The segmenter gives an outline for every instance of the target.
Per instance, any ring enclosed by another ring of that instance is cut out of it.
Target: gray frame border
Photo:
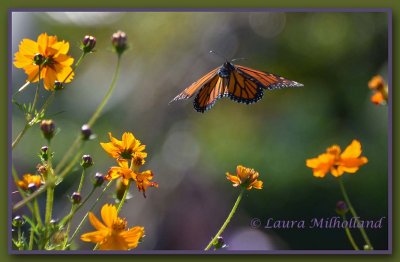
[[[388,14],[388,84],[389,90],[388,113],[389,120],[388,123],[388,250],[359,251],[349,250],[262,250],[230,251],[226,250],[214,251],[192,250],[145,250],[123,251],[95,251],[87,250],[59,251],[43,251],[39,250],[27,251],[21,251],[12,249],[11,216],[8,220],[8,253],[13,255],[40,254],[52,255],[69,254],[83,254],[90,255],[97,254],[105,255],[122,254],[165,255],[187,254],[208,255],[214,254],[217,255],[229,254],[234,255],[240,254],[244,255],[249,254],[265,254],[298,255],[313,254],[317,255],[326,254],[331,254],[372,255],[391,255],[393,251],[393,163],[392,155],[393,153],[393,139],[392,135],[393,123],[393,91],[392,87],[393,75],[393,52],[392,39],[393,31],[392,8],[10,8],[8,11],[8,118],[8,126],[7,130],[8,134],[8,188],[11,188],[13,181],[11,176],[12,156],[12,105],[11,101],[12,93],[12,85],[11,81],[12,77],[12,13],[17,12],[239,12],[285,12],[289,13],[300,12],[312,13],[313,12],[334,12],[355,13],[378,12]],[[8,202],[8,215],[12,214],[12,204],[9,197]]]

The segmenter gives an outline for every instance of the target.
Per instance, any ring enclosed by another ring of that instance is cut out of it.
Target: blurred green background
[[[87,57],[77,71],[74,81],[58,94],[48,113],[61,130],[54,140],[55,161],[60,160],[82,126],[89,118],[107,90],[116,64],[116,55],[111,51],[110,36],[118,29],[127,32],[130,48],[123,56],[121,75],[116,89],[102,116],[93,128],[98,138],[87,144],[84,152],[93,156],[96,165],[89,171],[105,173],[114,163],[100,147],[99,142],[108,141],[107,131],[120,138],[124,131],[130,131],[147,146],[148,158],[144,168],[153,170],[159,189],[149,188],[146,200],[136,190],[120,214],[127,217],[130,226],[140,225],[146,228],[146,237],[138,249],[203,249],[222,224],[239,192],[225,179],[225,171],[234,172],[238,163],[256,169],[264,183],[264,190],[247,192],[234,218],[223,235],[230,249],[270,249],[321,250],[352,249],[342,229],[252,229],[249,224],[252,218],[284,220],[305,220],[335,216],[335,203],[342,199],[338,184],[332,176],[316,180],[304,161],[321,153],[330,145],[339,144],[343,149],[355,138],[361,141],[364,155],[370,160],[356,175],[345,175],[344,180],[354,206],[363,219],[377,219],[387,217],[388,203],[387,107],[373,105],[369,100],[371,93],[366,84],[373,75],[380,74],[387,80],[387,14],[383,13],[147,13],[19,13],[12,15],[12,53],[16,52],[22,38],[36,39],[44,31],[71,43],[71,55],[76,58],[80,55],[79,44],[84,35],[91,34],[97,38],[96,52]],[[229,58],[247,57],[238,64],[277,74],[304,84],[303,88],[267,91],[261,101],[249,106],[222,99],[204,115],[193,110],[192,100],[167,103],[195,80],[225,61],[219,57],[209,54],[209,50],[214,50]],[[46,143],[37,127],[30,130],[13,153],[13,160],[19,174],[35,172],[40,147]],[[63,217],[70,209],[68,197],[77,187],[80,171],[78,166],[56,191],[55,219]],[[382,229],[367,230],[375,249],[388,249],[386,222]],[[13,106],[13,139],[23,127],[23,114]],[[13,94],[25,81],[26,75],[13,67]],[[19,101],[31,101],[34,91],[33,86],[17,97]],[[88,249],[93,246],[77,240],[77,246]],[[90,191],[90,176],[82,192]],[[111,191],[103,202],[113,202]],[[354,230],[355,239],[362,244],[358,231]],[[13,204],[19,200],[17,193],[12,195]],[[79,221],[82,211],[73,222],[75,226]],[[93,228],[87,223],[83,232]],[[42,90],[42,99],[49,94]]]

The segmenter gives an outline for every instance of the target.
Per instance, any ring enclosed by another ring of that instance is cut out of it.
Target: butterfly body
[[[227,61],[221,66],[214,69],[184,90],[170,102],[184,99],[188,99],[197,93],[193,103],[195,110],[203,113],[211,108],[217,100],[223,97],[228,97],[232,100],[240,103],[244,103],[248,104],[256,102],[262,98],[265,90],[270,90],[287,87],[299,87],[304,86],[297,82],[286,79],[277,75],[272,74],[259,71],[239,65],[235,65]]]

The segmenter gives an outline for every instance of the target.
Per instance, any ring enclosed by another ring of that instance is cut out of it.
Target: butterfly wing
[[[227,85],[227,89],[228,95],[231,100],[241,103],[245,103],[248,104],[256,102],[262,98],[264,91],[263,87],[256,81],[254,81],[245,75],[241,73],[237,70],[233,70],[230,74]]]
[[[210,82],[217,74],[219,67],[217,67],[208,73],[185,89],[172,100],[171,102],[179,100],[187,99],[191,97],[201,88],[206,84]]]
[[[227,83],[227,79],[219,77],[218,73],[208,82],[202,87],[193,102],[195,110],[203,113],[211,108],[219,98],[223,97],[228,96]]]
[[[256,70],[242,66],[238,65],[234,66],[238,72],[246,78],[261,85],[264,89],[266,89],[270,90],[283,88],[288,87],[301,87],[304,85],[295,81],[289,80],[277,75]]]

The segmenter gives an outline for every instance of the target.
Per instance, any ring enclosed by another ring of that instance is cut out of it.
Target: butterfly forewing
[[[287,87],[301,87],[304,85],[295,81],[289,80],[277,75],[256,70],[242,66],[237,65],[236,68],[238,71],[240,73],[245,77],[251,80],[252,81],[257,82],[262,85],[262,87],[269,90],[282,88]]]
[[[187,99],[191,97],[201,88],[208,82],[210,82],[212,78],[216,76],[218,71],[219,67],[218,67],[208,73],[185,89],[170,102],[185,99]]]

